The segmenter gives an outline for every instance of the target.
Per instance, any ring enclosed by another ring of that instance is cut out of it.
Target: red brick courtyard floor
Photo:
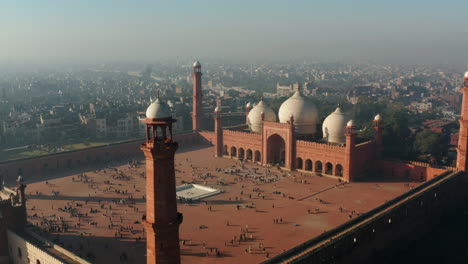
[[[294,172],[282,171],[276,168],[265,168],[248,162],[241,166],[239,161],[223,158],[214,158],[211,147],[195,149],[182,149],[176,156],[177,183],[194,182],[223,190],[223,193],[207,198],[199,203],[178,205],[178,209],[185,217],[180,229],[182,263],[258,263],[267,259],[316,236],[407,191],[418,184],[414,182],[392,182],[378,177],[371,182],[362,182],[341,185],[338,180]],[[123,263],[118,259],[124,251],[128,258],[125,263],[145,263],[145,240],[135,241],[139,237],[144,238],[143,228],[140,222],[145,209],[145,204],[142,198],[145,193],[145,179],[141,176],[144,171],[144,163],[132,169],[126,164],[109,164],[109,169],[84,171],[90,183],[78,181],[80,173],[52,177],[47,180],[27,179],[28,209],[29,221],[44,228],[43,219],[55,220],[62,216],[71,228],[66,232],[51,231],[47,237],[84,258],[92,256],[91,263]],[[279,180],[269,183],[259,183],[255,180],[224,172],[223,169],[240,169],[239,175],[262,175]],[[86,215],[80,218],[71,216],[69,212],[59,211],[68,205],[72,205],[76,212]],[[119,204],[120,199],[135,198],[135,204]],[[112,177],[118,174],[114,169],[119,170],[127,179]],[[203,179],[197,176],[209,173],[213,176]],[[241,234],[245,234],[246,241],[237,242]],[[214,247],[221,255],[215,255]]]

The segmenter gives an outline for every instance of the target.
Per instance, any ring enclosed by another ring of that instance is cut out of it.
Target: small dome
[[[200,68],[201,66],[200,62],[199,61],[195,61],[193,64],[193,68]]]
[[[171,117],[171,111],[167,103],[161,101],[159,97],[158,97],[155,102],[154,102],[147,108],[146,113],[146,117],[149,118],[154,119],[163,118],[167,118]]]
[[[348,128],[349,127],[353,127],[354,125],[354,124],[353,120],[349,120],[347,123]]]
[[[279,119],[281,123],[288,123],[290,120],[290,116],[293,115],[294,121],[295,132],[299,134],[314,134],[316,131],[316,125],[318,121],[318,111],[315,105],[312,101],[302,94],[301,90],[299,88],[293,95],[282,104],[279,110]]]
[[[262,112],[264,115],[264,120],[270,122],[276,122],[277,120],[276,115],[272,109],[268,106],[261,100],[258,104],[254,106],[248,115],[248,124],[250,129],[254,132],[261,132],[263,122],[262,119]]]
[[[169,101],[168,99],[167,104],[170,108],[173,108],[174,106],[173,102],[170,100]]]
[[[378,114],[374,117],[374,121],[380,121],[381,119],[381,118],[380,114]]]
[[[215,113],[222,111],[221,110],[219,106],[216,106],[216,108],[214,110]]]
[[[342,112],[339,106],[335,111],[326,117],[322,125],[323,137],[326,141],[336,143],[344,143],[346,140],[345,135],[347,122],[350,121],[347,115]]]
[[[466,71],[464,77],[467,78],[468,78],[468,71]]]
[[[246,105],[247,110],[248,109],[252,108],[252,106],[251,102],[248,102]]]

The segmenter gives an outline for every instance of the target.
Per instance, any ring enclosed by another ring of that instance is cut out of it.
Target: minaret
[[[202,96],[201,77],[202,75],[201,70],[201,66],[200,62],[196,61],[193,65],[193,99],[192,122],[192,130],[197,131],[201,130],[201,118],[202,114],[201,110],[202,104]]]
[[[456,165],[457,169],[463,171],[467,172],[468,165],[467,162],[468,140],[468,70],[464,76],[464,87],[462,88],[463,96],[461,112],[461,117],[459,121],[460,125],[457,152],[457,161]]]
[[[374,118],[373,122],[374,124],[374,138],[376,150],[375,157],[376,160],[380,160],[382,159],[383,141],[383,122],[381,117],[378,113]]]
[[[178,147],[178,143],[173,141],[172,136],[172,124],[176,121],[172,118],[169,106],[158,98],[150,105],[146,112],[146,119],[142,122],[146,124],[146,142],[142,144],[141,148],[144,153],[146,160],[146,214],[143,218],[143,224],[146,232],[147,244],[147,264],[180,264],[179,230],[179,226],[182,221],[182,214],[177,212],[176,187],[175,176],[174,159],[175,153]]]
[[[224,153],[223,152],[223,136],[222,121],[222,117],[221,110],[219,106],[217,106],[214,111],[214,123],[215,121],[214,128],[215,138],[214,145],[215,153],[215,157],[222,157]]]
[[[346,182],[350,182],[354,181],[355,176],[354,169],[355,164],[354,163],[354,159],[353,154],[356,142],[356,135],[355,128],[354,124],[352,120],[349,120],[346,126],[346,135],[345,158],[345,162],[343,175]]]

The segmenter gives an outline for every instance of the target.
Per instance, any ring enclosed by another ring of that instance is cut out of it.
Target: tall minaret
[[[143,219],[143,224],[146,232],[147,242],[147,264],[180,264],[179,230],[179,226],[182,221],[182,214],[177,212],[176,188],[175,176],[174,159],[175,153],[178,147],[178,143],[173,141],[172,136],[172,123],[176,121],[172,118],[169,106],[158,97],[155,102],[150,105],[146,112],[146,118],[143,122],[146,124],[146,142],[142,144],[141,148],[144,153],[146,160],[146,214]]]
[[[346,130],[345,137],[346,135],[345,156],[345,163],[344,168],[343,177],[346,182],[351,182],[355,180],[355,168],[354,170],[355,165],[354,163],[355,153],[354,153],[356,142],[356,135],[354,123],[351,119],[347,124],[346,126]]]
[[[468,164],[467,165],[468,137],[468,70],[464,76],[464,87],[462,88],[463,96],[461,112],[461,117],[459,121],[460,123],[459,135],[457,151],[457,162],[456,166],[459,170],[467,172]]]
[[[383,122],[381,117],[378,113],[374,118],[374,122],[373,120],[374,126],[374,131],[375,151],[375,158],[378,160],[382,159],[383,143]]]
[[[201,129],[201,118],[202,114],[201,110],[202,104],[202,96],[201,77],[202,75],[201,70],[201,66],[200,62],[196,61],[193,65],[193,99],[192,122],[192,130],[197,131]]]
[[[215,136],[214,145],[215,153],[215,157],[222,157],[224,153],[222,152],[224,152],[223,139],[222,119],[221,108],[217,106],[214,111],[214,123],[215,121],[214,128]]]

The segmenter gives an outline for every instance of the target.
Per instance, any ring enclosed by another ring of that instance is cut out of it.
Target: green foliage
[[[363,126],[367,124],[378,114],[382,114],[387,107],[389,107],[388,102],[381,102],[369,99],[370,98],[359,98],[359,101],[353,106],[352,111],[352,117],[355,124],[359,126]]]
[[[433,131],[429,130],[425,130],[416,134],[415,143],[416,149],[420,151],[423,154],[427,154],[438,157],[442,155],[444,151],[445,141],[442,135]]]
[[[415,155],[412,142],[413,142],[409,128],[409,113],[404,109],[392,109],[385,114],[384,125],[383,141],[384,147],[384,155],[389,157],[409,159],[414,158]]]

